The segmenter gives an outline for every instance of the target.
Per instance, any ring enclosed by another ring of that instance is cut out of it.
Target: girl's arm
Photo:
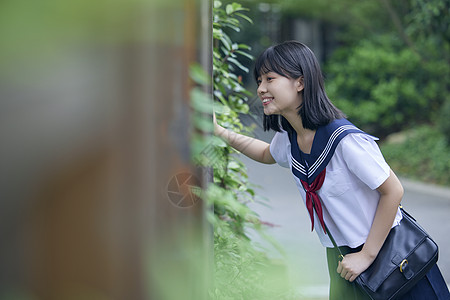
[[[242,135],[226,129],[216,123],[215,114],[213,115],[214,121],[214,133],[218,136],[225,140],[229,145],[238,151],[242,153],[248,157],[256,161],[267,164],[274,164],[275,161],[270,152],[270,144],[260,140],[250,137]]]
[[[397,210],[403,196],[403,187],[395,174],[394,174],[391,169],[389,178],[377,189],[380,193],[380,200],[376,212],[373,223],[366,241],[361,251],[356,253],[348,254],[344,258],[339,264],[337,271],[342,277],[351,282],[355,280],[357,276],[367,269],[375,259],[383,244],[393,224]]]

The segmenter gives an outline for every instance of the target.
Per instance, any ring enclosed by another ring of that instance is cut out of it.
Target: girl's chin
[[[264,108],[264,114],[267,116],[274,115],[278,114],[272,110]]]

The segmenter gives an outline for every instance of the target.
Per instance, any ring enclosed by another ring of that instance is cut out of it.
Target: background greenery
[[[242,40],[253,46],[255,56],[266,46],[292,38],[290,31],[293,19],[312,20],[321,23],[325,52],[321,58],[326,81],[327,92],[333,102],[345,112],[350,120],[365,131],[381,138],[382,149],[388,162],[401,175],[443,185],[450,185],[448,174],[450,170],[447,163],[450,159],[450,32],[450,0],[406,0],[402,1],[382,0],[361,1],[353,0],[319,0],[315,1],[297,0],[267,1],[267,7],[261,7],[261,3],[254,1],[241,1],[251,8],[250,14],[256,26],[246,24],[242,31],[233,35],[237,41]],[[247,85],[254,89],[252,78],[243,76]],[[405,137],[393,139],[387,138],[392,134]],[[270,22],[270,18],[277,18],[277,22]]]

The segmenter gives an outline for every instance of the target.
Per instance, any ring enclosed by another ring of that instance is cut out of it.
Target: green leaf
[[[235,161],[230,161],[228,164],[228,168],[231,169],[233,169],[239,171],[241,167],[240,164],[239,164]]]
[[[231,41],[229,37],[227,36],[229,35],[223,34],[220,39],[220,40],[223,44],[227,50],[231,51]]]
[[[251,24],[253,24],[253,22],[251,18],[246,15],[245,15],[241,13],[236,13],[234,14],[244,19],[250,23]]]
[[[232,29],[237,32],[240,32],[240,28],[238,26],[229,24],[227,24],[224,26]]]
[[[255,59],[254,58],[253,56],[245,52],[240,50],[236,50],[235,52],[241,54],[241,55],[246,57],[250,59],[251,60]]]
[[[248,45],[244,44],[240,44],[238,45],[239,49],[251,50],[251,47]]]
[[[241,10],[245,10],[245,8],[243,8],[241,4],[236,2],[234,2],[230,5],[232,5],[233,12]]]
[[[215,136],[212,140],[213,145],[220,148],[224,148],[228,147],[227,143],[223,140],[220,138],[216,137]]]
[[[222,29],[213,28],[213,36],[215,39],[219,39],[223,34],[223,33]]]
[[[189,70],[190,76],[192,80],[201,85],[208,85],[211,83],[211,79],[209,74],[205,71],[201,65],[196,63],[197,64],[191,64]]]
[[[226,11],[227,15],[229,15],[233,13],[234,11],[233,5],[232,4],[228,4],[227,6],[226,4]]]
[[[228,57],[228,61],[232,62],[234,64],[242,70],[247,73],[249,72],[249,69],[241,64],[240,62],[235,59],[230,57],[229,59]]]
[[[213,108],[212,96],[204,92],[199,88],[193,88],[190,93],[191,101],[191,105],[193,109],[197,112],[204,113],[208,113],[212,114]]]

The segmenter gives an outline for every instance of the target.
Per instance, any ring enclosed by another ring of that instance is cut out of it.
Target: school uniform
[[[296,132],[289,133],[285,131],[276,133],[270,145],[270,153],[279,165],[291,169],[296,184],[310,215],[312,226],[323,246],[327,247],[327,254],[330,277],[330,299],[368,299],[354,284],[342,279],[336,271],[338,262],[338,257],[331,241],[325,232],[324,223],[331,233],[339,247],[346,253],[360,251],[368,236],[375,214],[380,197],[380,193],[376,190],[390,175],[390,168],[386,162],[376,142],[376,138],[365,133],[345,119],[339,119],[317,129],[313,142],[310,154],[303,153],[298,147]],[[439,270],[436,265],[421,282],[402,299],[450,299],[450,294]],[[403,217],[398,208],[392,227],[398,225]],[[319,184],[321,188],[311,194],[307,187]],[[422,292],[427,291],[426,298],[410,298],[419,294],[418,288]],[[320,199],[313,198],[314,194],[318,195]],[[441,294],[440,298],[433,296]],[[312,209],[313,204],[316,209]]]

